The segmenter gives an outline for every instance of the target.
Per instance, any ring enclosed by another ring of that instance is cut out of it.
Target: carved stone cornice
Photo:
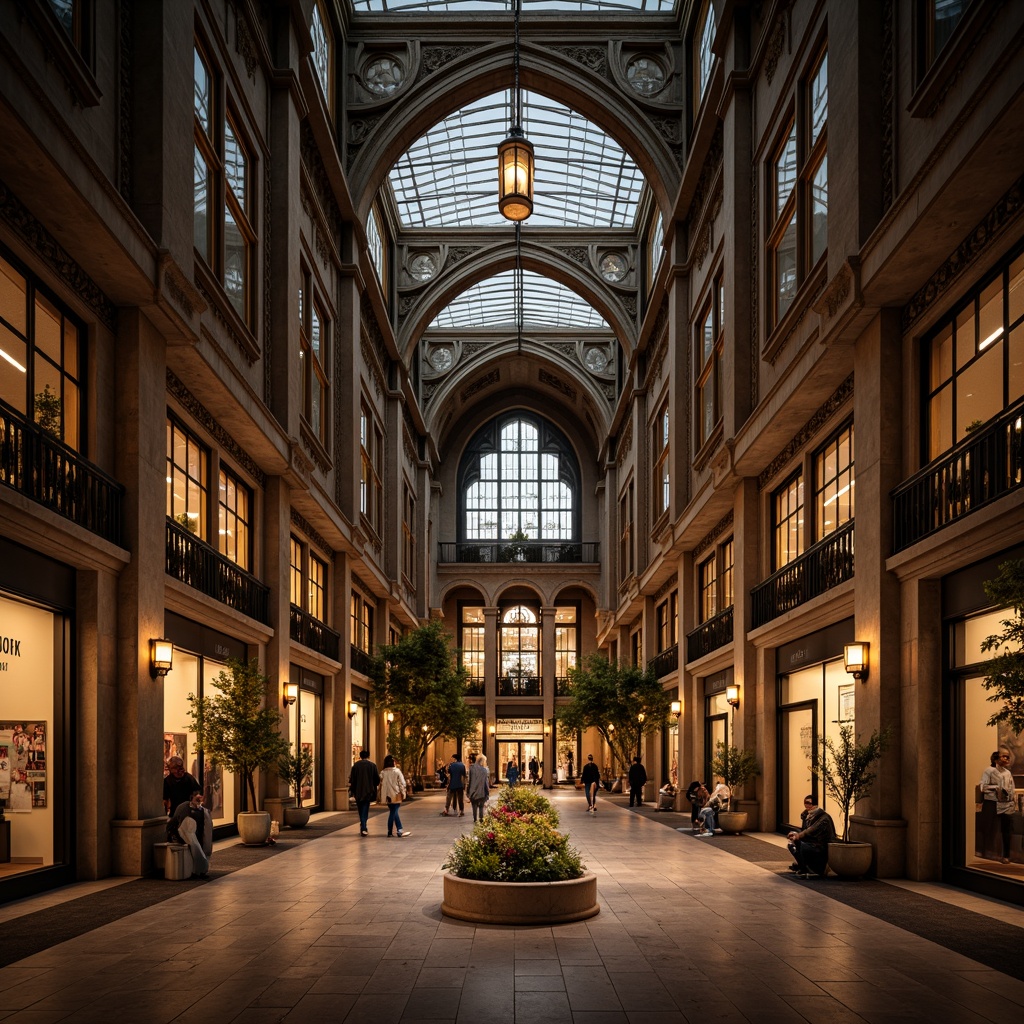
[[[497,367],[490,371],[476,378],[465,387],[460,393],[460,400],[464,403],[481,391],[500,382],[500,371]]]
[[[4,182],[0,179],[0,218],[48,267],[96,316],[112,333],[117,331],[117,311],[115,305],[92,279]]]
[[[901,328],[905,334],[925,313],[996,240],[1002,236],[1006,229],[1016,221],[1024,205],[1024,176],[1023,174],[999,200],[924,285],[915,294],[903,309]]]
[[[577,390],[570,384],[558,376],[543,368],[538,369],[538,380],[540,384],[551,388],[575,404],[577,398]]]
[[[319,532],[306,521],[304,517],[294,508],[290,508],[290,519],[292,524],[309,540],[310,540],[320,548],[322,554],[329,556],[333,555],[333,548]]]
[[[653,601],[656,603],[678,585],[678,573],[673,573],[662,585],[659,589],[653,596]]]
[[[697,557],[706,550],[725,532],[731,527],[734,521],[734,512],[730,509],[728,513],[700,539],[693,549],[692,554],[695,559]]]
[[[262,490],[266,485],[266,475],[253,459],[221,425],[209,411],[168,368],[166,372],[166,386],[168,392],[216,442],[253,480]]]
[[[632,450],[633,436],[633,423],[631,417],[627,422],[620,436],[616,452],[616,467],[620,469]]]
[[[758,487],[761,491],[785,466],[789,464],[814,435],[820,430],[853,395],[854,389],[854,375],[850,374],[803,426],[784,448],[761,473],[758,478]]]

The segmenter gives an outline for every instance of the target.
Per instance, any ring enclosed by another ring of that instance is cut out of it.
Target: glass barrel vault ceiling
[[[497,209],[497,147],[509,131],[510,89],[477,100],[447,116],[415,142],[398,160],[388,175],[403,228],[429,227],[434,228],[509,226]],[[524,89],[523,96],[523,130],[536,149],[535,207],[528,226],[590,228],[633,228],[644,177],[632,158],[597,125],[560,103]]]
[[[352,0],[352,9],[357,12],[512,12],[514,0]],[[618,12],[627,11],[632,13],[643,12],[660,13],[673,11],[675,0],[522,0],[522,12]]]
[[[611,330],[606,321],[589,303],[561,283],[530,271],[523,271],[523,330]],[[515,270],[508,270],[471,286],[440,312],[427,329],[457,330],[474,329],[503,329],[516,331]]]

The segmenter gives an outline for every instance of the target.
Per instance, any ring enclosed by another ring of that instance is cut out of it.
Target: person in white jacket
[[[397,829],[397,837],[408,837],[410,833],[403,830],[399,812],[400,807],[407,791],[407,783],[400,769],[396,766],[394,757],[388,753],[384,760],[381,775],[381,797],[389,807],[389,815],[387,825],[387,836],[392,837]]]

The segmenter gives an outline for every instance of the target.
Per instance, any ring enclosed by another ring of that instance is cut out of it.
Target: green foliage
[[[547,817],[553,827],[557,827],[559,823],[559,817],[557,812],[548,800],[544,797],[535,788],[524,786],[504,787],[496,801],[497,807],[506,809],[510,811],[536,816],[543,815]]]
[[[255,658],[247,664],[229,658],[227,672],[221,671],[214,682],[216,689],[213,695],[199,698],[189,693],[189,712],[199,749],[213,765],[222,767],[239,777],[250,798],[250,809],[257,809],[254,776],[256,770],[269,770],[282,755],[288,755],[289,744],[279,732],[280,715],[276,708],[264,706],[268,679],[260,672]]]
[[[468,675],[453,647],[440,619],[434,619],[400,638],[396,644],[381,646],[373,662],[372,674],[378,705],[395,716],[388,730],[389,751],[409,774],[418,774],[429,744],[438,738],[462,739],[474,732],[479,714],[465,699]]]
[[[827,796],[834,800],[843,813],[843,825],[840,838],[843,843],[848,841],[849,817],[857,801],[868,795],[876,778],[873,766],[887,747],[891,733],[889,727],[882,731],[875,730],[864,744],[857,742],[852,723],[840,723],[838,741],[822,735],[819,749],[812,760],[812,771],[822,781]]]
[[[50,384],[46,384],[43,391],[36,394],[34,399],[35,415],[35,421],[39,428],[59,440],[61,439],[62,425],[62,401],[57,393],[51,390]]]
[[[294,745],[290,745],[288,752],[281,755],[277,763],[278,776],[293,789],[297,807],[302,807],[302,787],[311,777],[315,767],[315,759],[310,749],[299,746],[298,750],[293,749]]]
[[[473,832],[458,839],[450,850],[444,867],[459,877],[473,880],[527,882],[563,881],[583,876],[585,869],[578,852],[568,844],[568,838],[556,830],[557,819],[547,800],[518,786],[503,793],[494,810],[475,826]],[[534,804],[539,809],[530,812],[518,808]]]
[[[751,779],[760,774],[760,767],[754,751],[733,746],[718,742],[711,763],[711,769],[714,776],[719,777],[732,790],[742,786]]]
[[[558,709],[556,715],[563,728],[580,732],[589,728],[595,728],[611,746],[623,770],[629,765],[641,746],[644,731],[659,731],[668,721],[671,699],[651,670],[643,671],[637,666],[612,663],[601,653],[593,653],[583,664],[569,668],[570,703]]]
[[[1024,732],[1024,560],[1011,560],[1000,564],[998,576],[983,584],[986,595],[996,606],[1012,609],[1012,617],[1002,620],[1003,632],[989,636],[981,643],[981,651],[996,651],[986,662],[984,686],[991,692],[986,699],[1002,705],[989,719],[990,726],[1005,721],[1014,733]]]

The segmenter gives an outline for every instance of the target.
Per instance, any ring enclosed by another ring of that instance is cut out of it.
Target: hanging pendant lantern
[[[524,221],[533,211],[534,167],[534,148],[517,124],[512,129],[509,135],[498,147],[499,173],[499,212],[506,218],[514,222]]]

